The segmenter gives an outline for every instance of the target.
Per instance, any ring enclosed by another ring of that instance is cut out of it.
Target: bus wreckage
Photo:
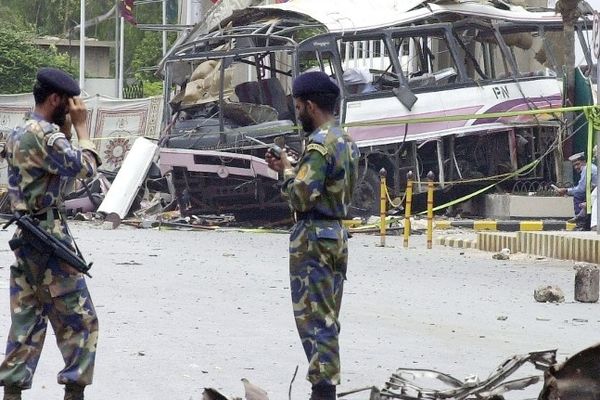
[[[161,171],[170,176],[182,214],[230,213],[245,217],[287,209],[277,184],[278,176],[262,159],[269,144],[276,143],[301,153],[303,136],[297,129],[290,89],[293,78],[308,70],[323,70],[341,87],[339,118],[361,149],[361,172],[351,216],[375,215],[379,208],[379,170],[385,167],[390,194],[399,195],[405,186],[407,172],[413,171],[417,183],[433,170],[444,193],[461,186],[456,183],[513,173],[543,157],[525,176],[516,176],[511,180],[560,181],[562,177],[562,145],[567,128],[560,114],[492,117],[483,114],[515,111],[552,109],[566,104],[562,94],[564,43],[562,20],[553,10],[530,10],[505,1],[463,0],[430,1],[414,0],[379,0],[375,3],[362,0],[293,0],[283,4],[254,7],[235,12],[210,33],[191,32],[163,61],[166,87],[179,89],[172,95],[166,90],[165,127],[160,158]],[[589,74],[592,64],[590,51],[591,19],[583,15],[575,24],[577,64]],[[426,122],[406,123],[393,121],[416,118],[434,118]],[[471,115],[470,119],[456,120],[459,115]]]

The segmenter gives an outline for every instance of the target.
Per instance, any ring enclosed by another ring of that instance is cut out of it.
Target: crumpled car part
[[[488,378],[481,381],[475,377],[464,380],[460,380],[450,375],[433,370],[421,369],[409,369],[401,368],[397,370],[379,392],[371,391],[370,400],[400,399],[409,400],[440,400],[444,399],[463,400],[496,400],[503,399],[502,394],[514,390],[520,390],[537,383],[541,380],[541,376],[533,376],[512,380],[506,379],[527,363],[532,364],[536,369],[545,371],[556,363],[556,349],[538,352],[533,352],[523,355],[517,355],[500,364],[497,368]],[[420,384],[427,381],[427,386]]]

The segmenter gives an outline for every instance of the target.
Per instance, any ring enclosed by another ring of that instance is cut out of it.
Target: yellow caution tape
[[[408,124],[425,123],[461,121],[475,119],[490,119],[508,117],[515,117],[519,116],[553,114],[576,112],[592,112],[589,110],[597,110],[600,105],[590,105],[588,106],[566,107],[547,109],[542,109],[504,112],[490,113],[453,115],[449,116],[435,117],[405,118],[396,119],[374,120],[370,120],[360,121],[344,124],[343,127],[359,127],[380,126],[399,125]]]
[[[467,195],[436,207],[435,206],[433,210],[434,212],[460,203],[470,199],[480,194],[484,193],[494,187],[498,184],[503,182],[507,180],[522,174],[530,169],[535,168],[541,161],[541,159],[537,159],[529,164],[522,167],[503,179]],[[426,210],[422,212],[418,213],[418,215],[426,214]]]

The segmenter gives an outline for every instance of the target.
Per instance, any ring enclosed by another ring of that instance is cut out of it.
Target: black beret
[[[340,90],[336,83],[326,74],[323,72],[318,71],[314,72],[308,72],[300,75],[294,80],[293,87],[293,97],[299,97],[310,94],[322,93],[325,94],[333,94],[339,97]]]
[[[40,68],[37,73],[37,80],[41,85],[58,92],[63,93],[70,97],[77,96],[81,93],[78,83],[69,75],[63,71],[52,68]]]

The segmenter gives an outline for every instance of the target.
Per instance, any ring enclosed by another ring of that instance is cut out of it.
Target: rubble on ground
[[[389,400],[394,399],[415,400],[502,400],[508,392],[520,391],[537,384],[543,383],[538,399],[542,400],[563,399],[598,400],[600,391],[600,345],[596,345],[579,352],[559,365],[556,359],[556,350],[537,351],[511,357],[504,361],[486,378],[481,378],[477,375],[471,375],[461,380],[446,373],[428,369],[400,368],[396,370],[382,387],[370,386],[338,393],[338,398],[348,398],[348,396],[364,392],[364,399],[373,400]],[[244,400],[269,400],[268,394],[265,390],[243,378],[245,393]],[[227,397],[212,388],[205,388],[201,400],[243,400],[239,397]],[[531,368],[542,373],[530,373]]]
[[[500,251],[500,252],[493,255],[492,258],[496,260],[509,260],[511,252],[510,249],[506,248],[505,248]]]
[[[563,291],[559,287],[553,286],[547,285],[549,286],[541,286],[537,288],[534,292],[534,299],[538,302],[542,302],[561,303],[565,301],[565,297]]]

